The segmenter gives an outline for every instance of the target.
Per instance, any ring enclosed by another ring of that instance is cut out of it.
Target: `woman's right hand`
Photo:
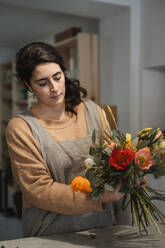
[[[103,195],[100,197],[100,201],[103,203],[105,203],[117,201],[121,199],[124,195],[124,193],[120,192],[119,191],[121,187],[121,184],[118,184],[114,190],[115,191],[105,191]]]

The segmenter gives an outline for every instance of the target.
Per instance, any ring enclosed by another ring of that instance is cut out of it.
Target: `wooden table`
[[[160,225],[160,230],[163,232],[160,234],[154,229],[150,230],[150,234],[146,235],[138,236],[134,227],[126,226],[117,226],[87,231],[50,236],[51,237],[36,237],[19,239],[7,241],[0,241],[0,248],[2,245],[6,248],[17,248],[15,247],[24,248],[82,248],[130,248],[140,248],[138,247],[145,248],[165,248],[165,226]]]

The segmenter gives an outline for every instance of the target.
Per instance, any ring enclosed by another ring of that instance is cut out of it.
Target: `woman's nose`
[[[57,90],[57,88],[56,84],[52,79],[50,82],[49,88],[50,86],[50,91],[53,92]]]

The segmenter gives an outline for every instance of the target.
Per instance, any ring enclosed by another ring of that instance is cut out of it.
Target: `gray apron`
[[[54,181],[69,185],[73,178],[84,173],[84,161],[88,156],[92,133],[94,129],[96,130],[97,142],[100,143],[101,137],[101,126],[98,112],[96,104],[89,100],[85,100],[84,102],[86,109],[86,116],[88,131],[88,136],[78,139],[59,142],[55,141],[46,131],[36,118],[31,112],[27,112],[22,115],[16,116],[25,120],[30,127],[35,138],[38,143],[44,160],[49,169]],[[78,214],[66,215],[54,212],[50,212],[36,207],[27,210],[23,210],[23,214],[22,218],[23,222],[23,233],[25,237],[32,236],[44,236],[68,232],[72,232],[112,225],[113,221],[111,207],[111,203],[105,211],[94,211],[84,214]],[[62,202],[62,195],[61,200]]]

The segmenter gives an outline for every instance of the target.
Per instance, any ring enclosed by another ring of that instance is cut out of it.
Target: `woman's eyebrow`
[[[48,79],[47,77],[43,78],[42,78],[35,80],[36,84],[38,82],[44,81]],[[59,71],[57,72],[52,75],[53,77],[58,75],[59,74],[63,73],[60,71]]]

